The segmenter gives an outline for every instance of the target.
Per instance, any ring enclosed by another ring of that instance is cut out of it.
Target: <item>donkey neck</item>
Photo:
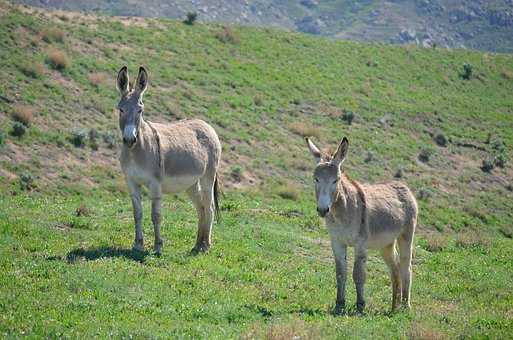
[[[332,206],[332,212],[335,218],[343,220],[348,223],[356,222],[356,217],[359,220],[365,205],[365,201],[363,195],[363,191],[359,183],[348,178],[345,174],[341,174],[337,187],[336,198],[334,203]]]

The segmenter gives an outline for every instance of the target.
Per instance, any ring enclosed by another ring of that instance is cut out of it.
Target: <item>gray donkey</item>
[[[208,250],[211,245],[211,232],[214,214],[218,214],[218,180],[217,176],[221,153],[221,145],[217,135],[213,128],[202,120],[186,120],[165,124],[152,123],[143,118],[144,105],[142,99],[148,84],[148,75],[145,69],[141,66],[133,89],[129,88],[129,79],[126,65],[119,72],[117,78],[117,88],[121,96],[118,106],[119,112],[119,126],[122,132],[123,144],[120,159],[121,166],[129,189],[133,206],[135,225],[135,240],[133,248],[140,251],[144,250],[142,223],[141,185],[148,187],[152,202],[151,215],[155,236],[154,250],[159,255],[162,250],[163,242],[160,234],[162,194],[186,191],[191,199],[197,211],[199,220],[196,244],[192,251],[199,252]]]
[[[366,265],[368,248],[381,249],[383,257],[390,270],[392,285],[392,310],[394,311],[399,307],[401,300],[405,308],[410,309],[411,265],[412,249],[417,217],[417,202],[407,186],[399,182],[391,182],[379,184],[361,184],[348,178],[341,170],[341,165],[345,158],[348,150],[348,140],[344,137],[333,156],[324,155],[310,139],[306,138],[309,149],[316,161],[317,165],[314,171],[314,176],[318,215],[324,218],[331,238],[331,244],[335,259],[337,286],[337,295],[335,313],[339,314],[345,312],[345,290],[347,266],[347,246],[355,247],[355,259],[353,271],[353,279],[356,285],[357,301],[356,306],[358,312],[362,313],[365,307],[364,288],[366,277]],[[400,258],[397,253],[396,243],[399,247]]]

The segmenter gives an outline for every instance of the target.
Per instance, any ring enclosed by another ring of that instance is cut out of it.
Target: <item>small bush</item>
[[[0,132],[0,145],[3,145],[5,140],[5,136],[3,131],[1,129]]]
[[[467,63],[463,64],[463,69],[461,73],[460,74],[461,78],[462,78],[465,80],[469,80],[472,76],[473,72],[473,68],[471,64]]]
[[[64,41],[64,31],[56,27],[49,27],[51,28],[46,28],[41,31],[40,36],[42,40],[48,43],[52,42],[56,42],[61,43]]]
[[[186,19],[182,22],[188,25],[193,25],[195,22],[198,16],[199,15],[195,12],[188,12],[186,15]]]
[[[44,71],[45,69],[43,64],[41,63],[22,63],[19,67],[20,70],[25,76],[33,78],[40,78],[44,75]]]
[[[312,137],[319,138],[321,133],[320,134],[320,130],[316,127],[305,123],[299,122],[294,122],[296,123],[292,123],[289,127],[293,133],[297,134],[303,137]]]
[[[93,72],[88,75],[88,79],[92,86],[93,85],[94,87],[98,87],[105,82],[107,77],[105,73],[101,72]]]
[[[432,154],[432,151],[429,149],[424,148],[423,150],[422,148],[418,156],[418,159],[423,162],[426,163],[428,162]]]
[[[19,122],[15,121],[12,126],[11,135],[17,137],[21,137],[26,133],[26,129],[27,129],[25,125]]]
[[[500,232],[504,237],[512,239],[513,237],[513,227],[509,226],[504,226],[499,229]]]
[[[47,54],[47,61],[49,65],[53,68],[57,70],[63,70],[69,67],[70,63],[68,58],[66,54],[62,51],[54,48],[55,49],[50,49]]]
[[[16,105],[12,114],[12,118],[16,121],[21,123],[28,127],[31,125],[33,118],[34,108],[30,106],[24,105]]]
[[[431,190],[427,188],[421,188],[418,193],[418,195],[417,195],[420,200],[427,200],[432,197],[433,194]]]
[[[30,190],[34,188],[35,188],[34,179],[34,178],[31,174],[27,172],[23,172],[20,176],[19,178],[20,180],[20,188],[23,190]]]
[[[482,163],[481,170],[488,173],[492,171],[495,166],[495,161],[490,159],[486,159],[482,161]]]
[[[442,147],[446,147],[448,142],[448,141],[445,135],[441,133],[439,133],[435,135],[434,140],[436,143],[438,145]]]
[[[225,25],[222,30],[216,33],[216,38],[220,41],[224,43],[230,43],[237,44],[241,41],[240,40],[239,36],[234,32],[230,26]]]
[[[87,134],[85,130],[81,129],[77,129],[77,130],[72,131],[70,140],[73,145],[77,147],[83,147],[85,144],[87,138]]]
[[[100,133],[97,129],[93,128],[89,130],[89,139],[92,140],[96,140],[100,137]]]
[[[355,113],[351,111],[345,111],[341,117],[341,119],[347,123],[349,125],[351,125],[355,117]]]
[[[113,149],[116,145],[116,139],[113,133],[111,132],[107,132],[103,135],[103,139],[106,144],[107,144],[108,148]]]
[[[494,165],[501,168],[504,168],[507,162],[507,156],[503,153],[501,153],[496,156],[494,160]]]
[[[503,68],[501,71],[501,75],[504,79],[509,80],[513,80],[513,71]]]
[[[404,173],[403,167],[402,169],[401,167],[397,169],[395,174],[394,175],[395,178],[399,178],[398,179],[403,177]]]

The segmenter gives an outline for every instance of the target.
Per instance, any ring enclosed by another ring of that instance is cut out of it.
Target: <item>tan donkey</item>
[[[141,186],[148,187],[152,202],[151,215],[155,236],[154,251],[160,255],[163,243],[160,233],[161,217],[161,201],[163,193],[175,193],[186,191],[196,208],[199,217],[197,239],[193,252],[207,251],[211,245],[211,232],[214,214],[218,212],[218,182],[217,175],[221,153],[221,145],[217,135],[213,128],[202,120],[184,120],[167,124],[152,123],[143,118],[144,105],[142,99],[148,84],[148,75],[145,69],[141,66],[134,88],[130,89],[127,69],[125,65],[119,72],[117,78],[117,85],[121,98],[118,104],[119,114],[119,126],[122,132],[123,144],[120,159],[121,166],[129,189],[133,206],[135,225],[135,239],[133,249],[144,251],[142,221]]]
[[[355,259],[353,273],[357,296],[356,308],[359,313],[363,312],[365,306],[364,287],[366,276],[367,249],[381,249],[383,257],[390,270],[392,285],[392,310],[396,311],[402,302],[405,308],[410,308],[411,270],[412,249],[417,217],[417,203],[412,193],[406,185],[397,181],[379,184],[361,184],[348,178],[341,170],[341,165],[345,158],[348,150],[348,140],[344,137],[334,155],[330,156],[322,154],[312,141],[306,138],[308,146],[317,163],[314,174],[318,214],[324,218],[331,238],[331,244],[335,259],[337,287],[335,314],[345,313],[345,288],[347,273],[347,246],[355,247]],[[400,251],[400,257],[397,253],[396,243]]]

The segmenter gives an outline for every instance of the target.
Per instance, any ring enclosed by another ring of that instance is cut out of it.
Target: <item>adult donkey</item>
[[[314,174],[318,214],[324,218],[329,232],[336,265],[337,295],[335,313],[343,313],[345,309],[345,289],[347,266],[347,246],[355,247],[355,259],[353,271],[353,279],[356,285],[357,301],[356,306],[359,313],[363,312],[365,306],[364,285],[366,278],[366,268],[367,252],[369,248],[381,249],[383,257],[390,270],[392,285],[392,310],[395,311],[399,306],[401,301],[406,308],[410,308],[411,267],[412,249],[417,217],[417,203],[409,188],[400,182],[393,182],[378,184],[361,184],[348,178],[341,170],[341,165],[345,158],[348,150],[348,140],[344,137],[333,156],[324,155],[312,141],[306,138],[308,146],[317,163]],[[400,252],[399,260],[395,245],[398,244]]]
[[[221,153],[221,146],[217,135],[213,128],[202,120],[184,120],[166,124],[152,123],[143,118],[144,105],[142,101],[143,95],[148,85],[148,75],[145,69],[141,66],[134,88],[130,89],[127,67],[123,66],[117,76],[117,88],[121,96],[118,106],[119,112],[119,126],[122,132],[123,144],[120,159],[121,166],[129,189],[133,206],[135,225],[135,240],[133,248],[140,251],[144,250],[142,223],[141,185],[149,189],[152,201],[151,216],[155,234],[154,250],[159,255],[162,250],[163,242],[160,234],[162,193],[170,193],[187,192],[197,210],[199,220],[196,244],[192,251],[199,252],[208,250],[211,245],[211,232],[214,214],[218,215],[218,180],[217,176]]]

